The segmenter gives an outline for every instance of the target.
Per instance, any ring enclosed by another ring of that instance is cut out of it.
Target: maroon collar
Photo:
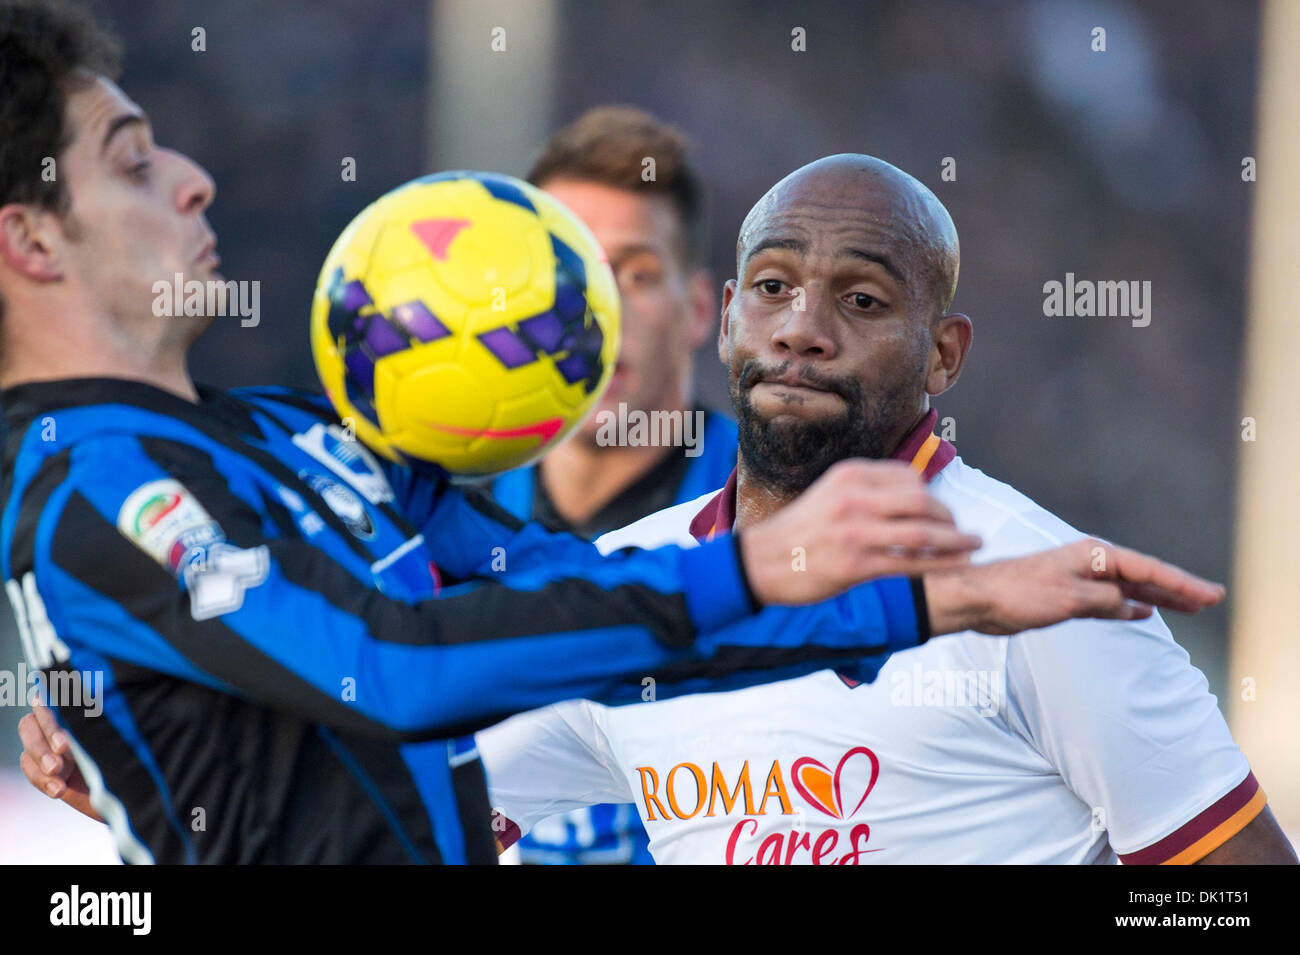
[[[934,427],[937,421],[937,410],[931,409],[902,442],[891,458],[909,462],[922,473],[926,483],[930,482],[955,456],[955,446],[934,434]],[[689,526],[690,533],[698,540],[707,540],[713,533],[730,530],[734,526],[737,488],[737,469],[733,469],[724,487],[708,501]]]

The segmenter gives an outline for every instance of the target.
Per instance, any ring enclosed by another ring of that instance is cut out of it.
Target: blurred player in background
[[[705,203],[700,177],[689,156],[690,145],[681,132],[639,109],[598,106],[555,134],[545,145],[526,178],[557,198],[582,219],[603,246],[619,285],[622,310],[621,350],[611,383],[595,410],[572,435],[535,465],[503,474],[491,486],[497,502],[521,520],[537,519],[554,528],[592,538],[627,525],[665,507],[689,501],[723,484],[734,466],[737,450],[736,426],[730,419],[693,401],[692,351],[709,339],[718,321],[713,279],[704,263]],[[536,864],[652,864],[647,837],[633,805],[585,807],[541,821],[519,844],[522,861]],[[653,443],[610,443],[602,438],[601,421],[658,411],[683,422],[674,442],[652,428]]]
[[[1294,863],[1296,859],[1201,675],[1157,615],[1140,622],[1077,620],[1008,641],[963,633],[890,658],[875,680],[865,683],[833,670],[745,690],[610,708],[581,700],[522,715],[478,734],[493,804],[524,831],[544,813],[601,799],[636,798],[659,863],[1106,863]],[[912,463],[962,525],[985,541],[975,560],[1000,560],[1070,543],[1101,561],[1111,556],[1023,495],[965,464],[932,430],[937,416],[929,403],[960,375],[973,335],[967,316],[947,313],[956,290],[959,256],[955,227],[939,200],[914,178],[872,157],[841,154],[801,167],[768,191],[745,219],[737,244],[737,279],[726,283],[719,345],[740,423],[739,463],[721,491],[658,513],[599,540],[600,547],[687,545],[771,516],[839,459],[892,457]],[[1007,562],[1025,593],[1052,586]]]

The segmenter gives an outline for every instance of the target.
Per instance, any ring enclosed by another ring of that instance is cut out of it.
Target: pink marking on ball
[[[497,438],[514,438],[535,435],[539,436],[543,444],[549,442],[560,430],[564,424],[564,418],[556,417],[518,428],[504,429],[478,429],[464,428],[427,421],[423,422],[427,426],[452,433],[469,436]]]

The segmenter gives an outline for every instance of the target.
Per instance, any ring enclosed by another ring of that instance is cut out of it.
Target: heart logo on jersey
[[[806,801],[827,815],[840,820],[854,816],[876,784],[879,773],[879,760],[868,747],[860,746],[848,750],[840,760],[833,774],[822,762],[810,757],[803,757],[795,761],[791,768],[794,787]],[[846,805],[852,805],[852,809],[844,812]],[[851,802],[860,791],[856,803]]]

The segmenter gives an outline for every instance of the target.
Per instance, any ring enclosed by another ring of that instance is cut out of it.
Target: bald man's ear
[[[730,279],[724,284],[722,296],[721,319],[719,328],[718,345],[718,353],[721,363],[725,366],[729,366],[729,350],[728,346],[729,324],[729,308],[735,296],[738,283],[736,279]]]
[[[973,340],[973,327],[970,319],[962,313],[953,313],[941,317],[932,327],[932,342],[926,380],[926,391],[928,395],[937,396],[949,389],[958,379]]]

